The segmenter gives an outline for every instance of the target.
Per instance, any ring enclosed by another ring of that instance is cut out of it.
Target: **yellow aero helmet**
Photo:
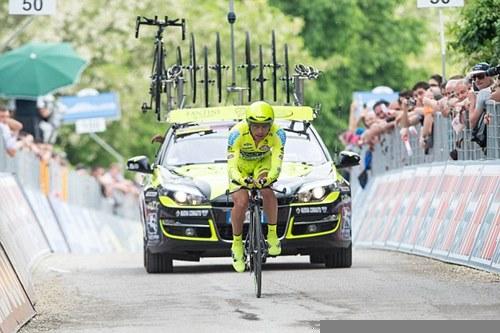
[[[274,120],[274,113],[273,109],[271,105],[267,103],[262,101],[258,101],[251,104],[246,112],[246,119],[248,123],[265,124],[272,124]]]

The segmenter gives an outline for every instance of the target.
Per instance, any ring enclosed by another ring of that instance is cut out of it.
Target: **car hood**
[[[181,183],[197,187],[210,201],[225,194],[228,187],[228,179],[227,164],[223,163],[215,163],[213,164],[199,164],[187,165],[166,169],[162,167],[162,183],[166,183],[170,182],[177,183]],[[275,187],[286,187],[289,194],[294,194],[301,185],[307,182],[333,177],[336,180],[336,175],[335,168],[331,162],[329,162],[319,165],[313,165],[305,163],[289,162],[284,162],[282,166],[282,170],[278,181]]]

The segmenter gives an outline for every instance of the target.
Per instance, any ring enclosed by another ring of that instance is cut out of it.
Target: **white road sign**
[[[78,134],[102,132],[106,130],[106,123],[104,118],[91,118],[89,119],[81,119],[76,121],[75,123],[76,127],[76,131]]]
[[[56,10],[56,0],[9,0],[9,14],[14,15],[51,15],[55,14]]]
[[[454,7],[463,7],[464,5],[464,0],[417,0],[417,8],[431,8]]]

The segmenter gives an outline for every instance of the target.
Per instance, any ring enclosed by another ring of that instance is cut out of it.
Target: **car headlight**
[[[177,184],[170,184],[162,189],[161,193],[165,196],[172,198],[175,202],[181,205],[200,205],[206,203],[207,201],[203,194],[196,188],[190,186]]]
[[[298,190],[297,194],[297,198],[298,202],[304,203],[317,201],[321,200],[328,194],[335,191],[338,191],[336,184],[333,180],[326,180],[324,181],[319,181],[305,184]]]

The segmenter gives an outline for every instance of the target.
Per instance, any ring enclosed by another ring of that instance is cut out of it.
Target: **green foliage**
[[[202,63],[202,50],[204,45],[208,46],[210,65],[215,63],[215,31],[220,32],[223,63],[230,66],[230,29],[227,20],[228,0],[205,1],[193,0],[186,1],[170,0],[161,1],[153,0],[130,1],[116,0],[86,0],[82,1],[59,1],[56,16],[35,17],[27,29],[15,38],[10,47],[17,47],[31,40],[46,41],[68,41],[89,63],[78,84],[60,93],[73,94],[82,88],[91,87],[101,91],[114,91],[119,93],[122,112],[122,120],[109,123],[106,132],[98,134],[125,157],[144,154],[152,158],[158,146],[150,143],[152,135],[166,132],[167,124],[157,122],[153,113],[144,115],[139,111],[142,103],[149,100],[148,92],[155,28],[142,26],[139,40],[134,38],[136,15],[151,17],[157,15],[161,18],[167,15],[171,18],[185,18],[187,23],[187,36],[193,31],[197,42],[198,65]],[[236,1],[235,41],[237,53],[237,65],[243,63],[245,31],[251,31],[253,62],[257,61],[258,44],[263,43],[267,63],[270,62],[270,51],[271,29],[276,30],[278,49],[281,56],[285,40],[290,44],[290,58],[310,59],[304,51],[301,38],[297,36],[301,28],[300,21],[286,16],[276,8],[270,8],[265,0]],[[113,158],[87,136],[74,134],[74,126],[67,125],[62,128],[59,144],[73,164],[79,163],[105,165],[113,162]],[[189,44],[188,39],[182,42],[179,28],[168,28],[165,37],[169,65],[175,61],[175,47],[181,45],[184,60],[187,64]],[[15,28],[28,18],[19,16],[8,16],[1,18],[0,33],[1,40],[6,40]],[[8,1],[0,3],[0,13],[8,13]],[[230,82],[230,70],[223,74],[228,86]],[[238,84],[243,86],[243,75],[238,73]],[[202,96],[200,84],[197,96]],[[212,80],[216,76],[212,70]],[[210,88],[215,93],[215,85]],[[265,96],[271,96],[269,90]]]
[[[349,107],[353,91],[368,90],[380,85],[390,86],[396,91],[410,87],[416,80],[426,76],[422,69],[410,69],[407,64],[409,56],[415,56],[421,52],[426,32],[423,21],[417,17],[414,10],[406,10],[405,3],[395,0],[380,0],[376,1],[350,0],[337,1],[325,0],[305,1],[271,0],[270,2],[288,14],[301,17],[304,21],[304,27],[301,32],[305,45],[313,56],[324,58],[327,67],[316,87],[312,87],[307,95],[308,102],[322,101],[323,109],[322,117],[327,120],[316,124],[330,148],[334,146],[337,135],[347,127]]]
[[[369,90],[378,85],[387,85],[396,90],[407,88],[418,79],[426,77],[420,67],[409,69],[408,62],[418,57],[427,33],[423,26],[425,21],[416,12],[414,1],[380,0],[375,1],[355,0],[312,0],[308,1],[288,0],[237,0],[235,4],[237,19],[235,26],[237,66],[243,63],[245,31],[251,31],[253,62],[257,63],[258,45],[263,44],[266,63],[270,63],[270,30],[276,30],[279,62],[283,64],[283,43],[289,43],[290,64],[303,63],[319,67],[324,72],[319,82],[307,84],[306,103],[312,105],[320,101],[323,110],[316,124],[329,147],[333,150],[337,135],[347,127],[348,109],[353,90]],[[153,157],[157,147],[149,143],[152,135],[165,132],[167,125],[156,122],[154,114],[141,114],[140,105],[149,98],[148,94],[154,32],[154,28],[146,26],[138,40],[134,38],[136,16],[186,17],[188,33],[194,32],[197,41],[198,63],[202,62],[201,52],[205,44],[209,47],[210,64],[214,63],[215,32],[219,30],[222,44],[223,64],[230,65],[230,30],[227,22],[228,0],[201,1],[197,0],[152,0],[130,1],[116,0],[87,0],[83,1],[59,1],[56,15],[48,17],[36,17],[31,25],[13,41],[11,47],[17,47],[30,40],[70,42],[80,54],[90,62],[78,85],[61,92],[70,95],[83,88],[90,87],[103,91],[119,92],[122,111],[122,120],[108,124],[107,131],[99,135],[126,157],[143,154]],[[74,134],[73,126],[65,126],[58,144],[66,151],[71,162],[106,165],[112,162],[112,157],[86,136]],[[166,47],[170,53],[168,59],[171,64],[175,61],[175,46],[181,45],[184,60],[187,64],[189,41],[182,41],[178,29],[168,29],[166,35]],[[4,41],[25,18],[17,16],[6,16],[0,26],[0,35]],[[243,69],[237,73],[238,85],[245,86]],[[8,13],[8,1],[0,4],[1,13]],[[231,74],[229,70],[224,73],[225,85],[229,84]],[[271,96],[269,80],[265,97]],[[266,77],[270,80],[270,73],[266,71]],[[282,92],[279,100],[284,100]]]
[[[455,39],[451,46],[454,50],[460,52],[466,63],[471,66],[476,63],[485,61],[494,65],[500,63],[500,0],[470,0],[465,2],[465,5],[461,11],[460,16],[451,29]]]

